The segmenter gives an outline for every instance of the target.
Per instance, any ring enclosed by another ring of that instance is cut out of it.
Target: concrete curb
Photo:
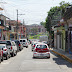
[[[72,59],[68,58],[68,57],[57,52],[53,50],[52,51],[52,52],[60,56],[64,59],[71,63],[72,63]]]

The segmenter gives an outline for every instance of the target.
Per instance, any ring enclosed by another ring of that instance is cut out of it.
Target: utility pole
[[[21,15],[26,15],[24,14],[19,14],[17,9],[17,19],[16,30],[17,34],[18,32],[18,16]],[[17,40],[18,38],[18,33],[17,35]]]

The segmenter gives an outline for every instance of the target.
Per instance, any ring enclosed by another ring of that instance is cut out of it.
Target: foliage
[[[48,12],[48,16],[47,16],[45,21],[47,22],[41,22],[41,24],[42,24],[47,28],[47,32],[48,30],[50,34],[51,26],[52,26],[56,25],[60,20],[60,18],[61,20],[64,15],[66,8],[70,5],[69,1],[67,4],[65,1],[63,1],[59,3],[60,5],[61,6],[56,6],[51,8]]]
[[[40,22],[40,25],[43,25],[45,27],[46,22],[42,22],[44,21]]]
[[[39,34],[32,36],[30,34],[29,39],[39,39],[39,37],[43,35],[48,35],[44,33],[39,33]]]
[[[38,29],[36,28],[32,28],[31,31],[33,33],[37,33],[38,31]]]

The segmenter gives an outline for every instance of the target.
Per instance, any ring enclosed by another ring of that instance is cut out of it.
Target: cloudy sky
[[[38,24],[42,21],[45,21],[46,16],[47,18],[47,13],[50,9],[51,7],[55,6],[59,6],[59,3],[63,0],[0,0],[1,5],[0,3],[0,5],[4,8],[4,11],[0,11],[0,13],[2,13],[8,17],[13,20],[16,20],[17,16],[16,13],[17,15],[17,8],[19,13],[20,14],[24,14],[26,15],[19,15],[19,19],[22,23],[23,19],[24,19],[26,25],[34,24]],[[72,0],[64,0],[62,1],[69,2],[70,2],[71,4]],[[7,3],[2,3],[2,2],[6,2]]]

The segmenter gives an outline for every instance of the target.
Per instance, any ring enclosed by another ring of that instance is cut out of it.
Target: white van
[[[27,39],[20,39],[20,42],[23,46],[24,47],[28,48],[28,43]]]

